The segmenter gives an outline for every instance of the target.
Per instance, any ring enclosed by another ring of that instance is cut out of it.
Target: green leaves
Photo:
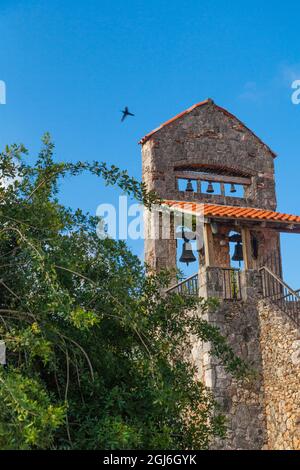
[[[87,311],[82,308],[78,307],[76,309],[71,312],[70,318],[73,325],[80,330],[84,330],[89,329],[94,326],[98,324],[99,324],[99,318],[95,312],[91,311]]]
[[[0,339],[6,342],[8,369],[0,368],[0,449],[59,448],[92,449],[172,449],[207,448],[212,437],[224,435],[224,421],[217,409],[213,398],[195,377],[195,370],[188,358],[192,339],[211,342],[213,352],[232,373],[242,377],[246,367],[234,354],[218,331],[202,319],[199,312],[213,307],[215,302],[173,295],[161,296],[161,289],[169,284],[172,273],[165,272],[155,276],[145,276],[145,271],[138,258],[129,251],[125,243],[109,239],[99,240],[96,234],[97,219],[64,207],[58,201],[58,178],[88,171],[148,205],[157,201],[156,195],[147,192],[144,185],[129,177],[127,172],[100,162],[56,163],[53,156],[54,146],[48,134],[43,137],[43,147],[35,163],[30,165],[25,161],[26,151],[23,146],[12,145],[0,155],[0,172],[11,183],[0,188]]]
[[[101,449],[120,450],[140,447],[142,443],[142,431],[132,423],[127,423],[122,416],[107,416],[97,424],[98,429],[96,435],[97,443],[97,447]]]
[[[60,427],[65,418],[65,409],[64,405],[53,405],[46,390],[42,386],[37,379],[26,377],[15,369],[11,368],[6,371],[0,371],[0,449],[13,449],[48,448],[52,445],[53,439],[53,431]]]
[[[7,347],[12,353],[16,353],[21,354],[23,353],[28,356],[28,360],[32,361],[37,358],[41,359],[45,366],[50,361],[53,351],[51,342],[43,337],[39,328],[36,322],[33,322],[30,327],[24,327],[20,329],[12,328],[10,331],[3,335],[3,337],[7,343]]]

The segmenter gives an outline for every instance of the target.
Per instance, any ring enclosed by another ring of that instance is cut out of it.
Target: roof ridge
[[[205,105],[210,104],[214,105],[218,110],[222,112],[229,117],[235,119],[247,130],[265,147],[269,150],[274,158],[278,155],[249,128],[238,118],[233,114],[228,111],[224,108],[216,104],[213,99],[207,97],[207,99],[195,104],[166,121],[140,139],[138,143],[142,145],[148,141],[151,137],[163,128],[168,125],[197,108]]]

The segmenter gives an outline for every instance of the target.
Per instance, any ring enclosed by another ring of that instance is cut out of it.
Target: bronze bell
[[[229,237],[229,241],[232,242],[236,243],[239,242],[241,243],[242,242],[242,238],[240,234],[239,233],[235,233]]]
[[[193,186],[191,181],[192,180],[188,179],[187,186],[185,191],[188,192],[194,192]]]
[[[238,241],[235,247],[234,253],[231,260],[241,262],[243,259],[243,255],[242,244]]]
[[[196,257],[194,255],[191,244],[190,242],[185,242],[184,241],[183,246],[182,254],[179,260],[182,263],[186,263],[188,267],[189,263],[191,263],[196,261]]]
[[[208,184],[207,191],[205,192],[210,193],[214,193],[214,189],[212,184],[210,181]]]
[[[236,193],[237,191],[234,184],[233,183],[231,184],[230,193]]]

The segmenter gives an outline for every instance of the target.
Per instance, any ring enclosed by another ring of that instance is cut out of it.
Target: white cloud
[[[249,81],[244,84],[243,91],[239,94],[239,99],[243,100],[254,101],[259,101],[265,94],[265,92],[264,92],[258,88],[257,83],[253,81]]]
[[[298,64],[285,64],[281,65],[280,70],[281,81],[284,85],[288,85],[289,86],[296,80],[300,80],[300,63]]]
[[[272,98],[276,95],[282,95],[286,96],[289,91],[292,95],[292,85],[295,80],[300,80],[300,63],[290,64],[282,63],[277,66],[276,70],[272,77],[270,73],[270,78],[260,83],[257,81],[246,81],[241,91],[238,96],[238,99],[244,101],[261,102],[266,99]]]

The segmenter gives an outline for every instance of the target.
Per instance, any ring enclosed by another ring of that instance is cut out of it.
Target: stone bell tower
[[[203,223],[196,230],[201,231],[202,244],[196,252],[200,264],[193,276],[170,288],[169,293],[173,292],[219,298],[221,304],[216,312],[208,312],[207,319],[219,328],[228,339],[234,350],[256,370],[256,379],[247,384],[242,384],[230,376],[210,354],[210,344],[194,344],[192,355],[202,380],[214,393],[228,421],[228,433],[226,440],[213,443],[213,448],[244,449],[300,449],[300,295],[283,281],[280,245],[280,232],[300,233],[300,217],[276,212],[276,198],[274,172],[275,153],[235,116],[209,99],[195,105],[171,119],[141,139],[144,181],[148,190],[154,190],[171,211],[201,214]],[[176,226],[165,237],[163,215],[159,220],[158,235],[153,237],[152,215],[147,213],[145,223],[145,260],[150,269],[176,268],[177,251]],[[232,259],[239,260],[241,267],[232,266]],[[232,245],[235,249],[233,257],[231,250]]]

